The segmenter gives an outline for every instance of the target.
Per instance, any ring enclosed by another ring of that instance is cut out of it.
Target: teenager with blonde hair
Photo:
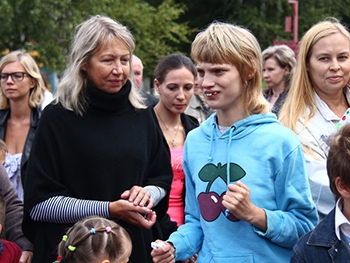
[[[216,112],[198,127],[189,133],[185,142],[183,165],[186,177],[185,223],[164,242],[158,239],[151,254],[155,263],[167,263],[186,259],[198,252],[197,263],[213,262],[219,263],[236,262],[289,262],[292,249],[299,238],[314,227],[317,221],[317,213],[312,201],[307,179],[302,148],[295,134],[278,122],[275,114],[270,113],[268,103],[264,98],[261,91],[262,63],[260,47],[255,37],[245,28],[228,23],[214,22],[206,29],[198,34],[192,44],[191,54],[196,64],[198,75],[198,83],[207,99],[208,103]]]

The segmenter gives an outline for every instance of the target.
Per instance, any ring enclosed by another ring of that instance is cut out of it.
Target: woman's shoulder
[[[181,116],[181,121],[182,123],[185,127],[186,134],[190,131],[198,127],[199,125],[198,119],[192,116],[188,115],[184,113],[182,113]]]
[[[62,123],[70,122],[69,121],[70,116],[77,116],[79,115],[70,110],[66,109],[59,103],[55,104],[51,103],[51,104],[47,105],[43,111],[41,113],[39,124],[41,127],[45,122],[47,126],[58,125],[62,125]]]

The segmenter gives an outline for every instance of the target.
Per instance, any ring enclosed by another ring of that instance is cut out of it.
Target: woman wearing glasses
[[[27,53],[20,51],[14,51],[1,58],[0,62],[0,83],[1,87],[0,92],[0,138],[6,142],[8,149],[5,161],[5,166],[11,181],[18,192],[19,197],[23,202],[23,189],[22,182],[25,178],[25,171],[24,167],[28,159],[33,139],[40,115],[40,105],[44,97],[45,85],[39,69],[34,59]]]

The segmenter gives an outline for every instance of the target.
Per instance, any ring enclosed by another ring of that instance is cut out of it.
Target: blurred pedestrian
[[[26,167],[34,137],[41,113],[41,104],[44,98],[45,84],[38,66],[35,61],[29,54],[22,51],[14,51],[0,58],[0,83],[1,87],[0,92],[0,139],[4,140],[8,148],[5,161],[5,167],[10,179],[18,193],[19,198],[23,201],[23,182],[26,178]]]
[[[280,109],[290,88],[290,83],[292,78],[295,71],[296,60],[294,51],[286,45],[278,45],[274,46],[270,46],[262,52],[263,64],[263,75],[266,87],[263,91],[264,96],[272,106],[272,112],[278,115]]]

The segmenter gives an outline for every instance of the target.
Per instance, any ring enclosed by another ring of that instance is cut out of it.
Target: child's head
[[[8,150],[6,143],[2,140],[0,138],[0,161],[3,165],[5,161],[6,152],[7,154]]]
[[[63,238],[58,247],[58,255],[68,263],[98,263],[102,262],[119,263],[127,263],[132,250],[132,245],[130,237],[126,230],[113,221],[97,216],[92,216],[79,221],[74,226],[69,229],[67,233]]]
[[[195,63],[228,64],[235,66],[239,73],[243,87],[242,94],[246,107],[246,110],[249,114],[254,113],[267,113],[269,110],[268,104],[264,98],[261,91],[262,73],[262,59],[260,46],[256,38],[249,30],[237,25],[220,22],[213,22],[208,28],[198,34],[192,44],[191,51],[191,55]]]
[[[330,183],[330,187],[337,201],[342,196],[341,189],[345,187],[350,188],[350,123],[344,125],[332,138],[329,152],[327,160],[327,170],[329,178]]]

